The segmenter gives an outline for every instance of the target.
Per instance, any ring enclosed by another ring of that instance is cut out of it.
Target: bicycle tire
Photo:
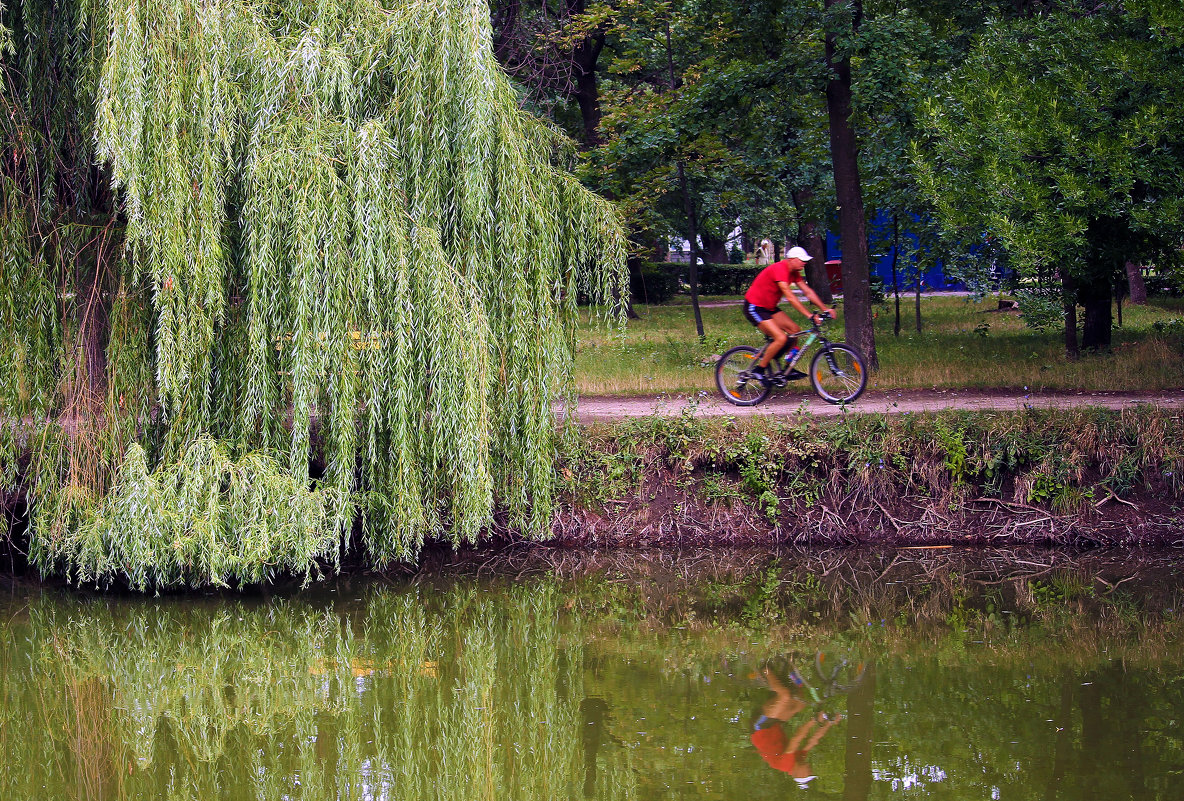
[[[756,365],[760,352],[758,348],[747,346],[739,346],[729,350],[721,356],[716,365],[715,378],[717,388],[726,401],[738,406],[755,406],[767,398],[771,391],[771,387],[763,385],[759,380],[740,381],[740,374],[751,369]]]
[[[823,400],[833,404],[850,403],[856,400],[866,389],[867,381],[867,371],[865,362],[861,354],[854,348],[845,344],[834,344],[823,348],[813,357],[810,367],[810,379],[815,391]]]

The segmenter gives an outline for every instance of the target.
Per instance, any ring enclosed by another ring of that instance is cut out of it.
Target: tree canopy
[[[1126,259],[1141,263],[1175,261],[1184,235],[1184,124],[1178,94],[1184,74],[1181,45],[1138,13],[1106,7],[1087,14],[1062,12],[994,22],[978,36],[965,62],[951,74],[925,106],[929,134],[914,150],[920,179],[946,228],[998,242],[1023,275],[1056,272],[1065,282],[1070,308],[1080,301],[1086,310],[1083,346],[1101,348],[1110,346],[1111,286]]]
[[[74,160],[96,160],[108,170],[114,198],[105,224],[122,230],[121,256],[68,325],[58,298],[85,290],[77,269],[55,272],[34,254],[5,277],[3,306],[13,310],[30,287],[41,302],[19,312],[38,329],[25,341],[6,338],[2,359],[16,366],[18,384],[40,388],[43,398],[23,409],[62,409],[61,353],[75,348],[90,308],[103,306],[112,323],[97,339],[108,359],[79,362],[104,373],[89,419],[127,418],[117,448],[142,441],[149,454],[120,475],[97,468],[81,479],[76,454],[47,462],[36,490],[42,501],[33,532],[34,557],[41,565],[99,579],[110,554],[141,536],[145,521],[186,540],[195,504],[211,518],[209,537],[237,537],[252,516],[292,491],[246,501],[226,488],[235,455],[258,449],[267,457],[260,473],[306,481],[312,463],[332,496],[321,518],[344,540],[360,510],[365,544],[376,561],[413,556],[427,535],[470,541],[491,524],[495,504],[508,509],[513,525],[537,534],[549,524],[555,402],[569,390],[573,346],[568,323],[579,294],[610,307],[622,285],[625,239],[616,211],[567,173],[573,147],[562,135],[523,111],[492,50],[489,10],[484,0],[178,0],[163,3],[111,0],[82,10],[67,43],[82,56],[59,79],[94,104],[93,124],[75,132]],[[45,240],[27,236],[28,202],[9,202],[6,236],[27,252],[46,251]],[[6,66],[12,72],[49,43],[24,41]],[[164,568],[146,582],[186,580],[201,568]],[[162,485],[150,476],[153,466],[179,472]],[[36,187],[9,182],[16,201]],[[238,574],[213,571],[204,579],[220,581]]]

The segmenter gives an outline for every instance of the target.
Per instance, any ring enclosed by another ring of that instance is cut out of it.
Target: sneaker
[[[765,369],[758,366],[754,368],[750,371],[751,380],[758,380],[764,387],[768,387],[772,385],[773,381],[766,373]]]
[[[807,374],[796,369],[791,369],[785,376],[786,380],[791,381],[799,380],[807,377]]]

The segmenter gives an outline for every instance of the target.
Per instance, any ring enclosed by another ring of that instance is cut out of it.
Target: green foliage
[[[948,232],[987,238],[987,244],[1006,253],[1011,265],[1027,277],[1048,279],[1053,270],[1077,282],[1081,293],[1105,292],[1125,261],[1175,263],[1182,237],[1184,154],[1179,104],[1172,102],[1181,78],[1179,43],[1161,35],[1138,13],[1113,4],[1080,14],[1067,7],[1016,19],[994,18],[976,39],[968,55],[927,102],[924,113],[929,136],[917,141],[912,155],[921,186]],[[1034,309],[1034,320],[1045,319]]]
[[[711,295],[726,295],[737,296],[741,295],[746,291],[761,268],[739,265],[706,264],[699,265],[698,274],[700,293]],[[684,265],[683,269],[684,275],[687,269]]]
[[[263,583],[278,574],[318,575],[321,565],[335,566],[340,562],[343,528],[347,529],[353,516],[341,511],[350,507],[333,486],[317,484],[310,489],[303,480],[294,479],[277,460],[261,453],[248,453],[234,459],[220,443],[201,437],[190,444],[180,460],[149,471],[145,453],[138,444],[131,445],[111,494],[95,502],[94,513],[82,513],[77,525],[62,525],[55,502],[39,504],[34,524],[40,532],[56,531],[56,537],[34,537],[30,557],[47,571],[56,568],[75,583],[105,585],[123,580],[138,592],[166,587]]]
[[[699,292],[704,295],[723,295],[738,296],[745,292],[761,268],[740,264],[700,264],[697,268]],[[641,270],[647,282],[646,290],[651,293],[649,303],[666,303],[674,293],[679,291],[689,283],[689,264],[674,262],[643,262]],[[655,292],[650,281],[662,288]],[[634,289],[634,299],[640,301],[639,293]],[[670,295],[663,294],[665,287],[669,287]]]
[[[584,174],[589,183],[620,199],[627,219],[645,243],[671,236],[686,238],[692,215],[711,260],[726,261],[725,240],[740,219],[745,230],[758,238],[767,234],[782,239],[798,222],[797,202],[809,205],[810,219],[821,219],[831,196],[822,83],[821,36],[815,36],[820,15],[810,4],[699,2],[650,3],[637,0],[596,4],[605,34],[605,51],[600,61],[603,115],[600,133],[602,144],[588,153]]]
[[[625,237],[615,208],[580,186],[569,172],[572,144],[523,111],[493,52],[485,0],[343,0],[324,3],[178,0],[148,5],[132,0],[82,5],[63,86],[76,86],[81,111],[67,133],[97,147],[70,152],[88,171],[95,160],[108,167],[118,206],[104,219],[126,221],[119,263],[90,255],[86,267],[109,288],[83,285],[90,272],[62,269],[61,302],[77,297],[79,327],[102,311],[109,321],[105,376],[86,375],[82,351],[95,343],[61,324],[56,273],[46,268],[48,231],[30,230],[28,186],[0,185],[0,326],[18,333],[0,354],[12,371],[0,383],[0,414],[21,416],[44,411],[65,382],[108,389],[82,411],[122,431],[69,450],[70,468],[42,470],[33,537],[40,564],[85,580],[124,570],[134,586],[179,581],[259,580],[282,568],[303,571],[326,547],[291,529],[293,547],[203,558],[200,569],[173,554],[138,552],[123,564],[111,548],[138,525],[128,494],[170,476],[189,488],[244,469],[266,475],[273,502],[333,509],[308,516],[309,523],[333,521],[322,535],[342,539],[360,508],[365,546],[375,563],[413,558],[427,537],[472,543],[490,524],[497,503],[517,529],[539,537],[548,531],[554,480],[555,401],[569,396],[577,296],[612,311],[625,283]],[[101,452],[117,464],[131,436],[153,435],[146,457],[136,450],[109,505],[111,463],[76,464],[79,454]],[[192,460],[194,450],[265,451],[273,461],[235,467]],[[297,503],[315,457],[325,465],[324,482]],[[51,232],[54,242],[104,238],[84,229]],[[21,46],[40,59],[55,40],[31,38]],[[97,46],[85,46],[91,30],[102,31]],[[291,488],[272,473],[282,463]]]
[[[661,305],[669,302],[680,290],[679,271],[669,269],[668,265],[661,263],[641,262],[638,268],[631,272],[631,295],[634,303],[654,304]]]
[[[1040,331],[1058,330],[1063,324],[1065,315],[1063,294],[1057,289],[1049,287],[1031,287],[1020,289],[1015,293],[1018,299],[1021,318],[1028,327]]]
[[[1158,320],[1152,323],[1152,330],[1165,337],[1173,340],[1179,343],[1184,343],[1184,319],[1177,318],[1173,318],[1169,320]]]
[[[962,482],[966,474],[968,451],[965,439],[965,427],[951,427],[939,416],[934,422],[937,442],[942,448],[944,459],[944,465],[955,483]]]

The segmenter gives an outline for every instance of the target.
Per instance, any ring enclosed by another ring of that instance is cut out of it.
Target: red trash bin
[[[841,260],[833,259],[825,262],[828,280],[831,292],[834,293],[841,292],[842,288],[842,265]]]

